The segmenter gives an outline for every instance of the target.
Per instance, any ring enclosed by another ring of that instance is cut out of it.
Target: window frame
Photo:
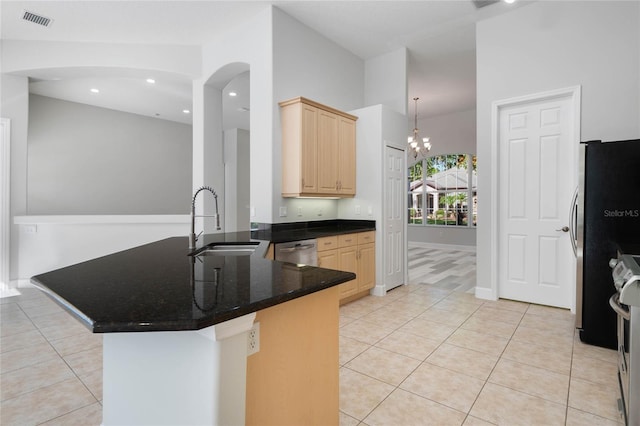
[[[408,226],[471,228],[477,228],[477,154],[460,153],[458,154],[444,154],[425,157],[407,168],[407,194],[408,198],[407,215],[407,222]],[[429,177],[428,162],[435,157],[443,161],[444,168],[437,173],[453,174],[457,183],[459,179],[459,174],[462,170],[466,171],[467,188],[461,190],[455,187],[448,188],[430,189],[427,183]],[[453,164],[459,164],[460,155],[465,157],[466,169],[455,166],[446,166]],[[443,205],[441,201],[443,197],[450,197],[447,203]],[[417,173],[421,175],[421,180],[414,180]],[[442,210],[442,215],[438,214]],[[418,186],[421,190],[417,191]]]

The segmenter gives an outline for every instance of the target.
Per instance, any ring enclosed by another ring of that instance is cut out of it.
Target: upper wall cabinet
[[[287,101],[280,102],[283,141],[282,146],[282,197],[353,197],[356,192],[356,137],[355,124],[357,117],[299,96]]]

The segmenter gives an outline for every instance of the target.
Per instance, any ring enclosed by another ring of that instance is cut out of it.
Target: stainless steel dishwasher
[[[304,264],[313,266],[317,266],[317,247],[315,238],[314,239],[306,240],[275,244],[275,260],[298,264]]]

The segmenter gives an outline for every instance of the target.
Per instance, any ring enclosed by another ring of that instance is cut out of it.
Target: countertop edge
[[[50,298],[59,305],[66,311],[73,315],[74,317],[90,330],[93,331],[95,327],[95,322],[93,321],[65,299],[60,296],[56,293],[51,290],[46,286],[34,277],[33,276],[30,280],[31,285],[43,292]]]
[[[361,227],[362,228],[332,230],[331,232],[320,230],[307,230],[303,233],[298,231],[298,235],[292,236],[290,232],[286,231],[251,231],[252,236],[257,239],[266,240],[273,244],[283,243],[328,237],[350,234],[376,231],[376,227]]]
[[[86,314],[73,303],[59,294],[39,277],[48,273],[33,276],[30,280],[30,284],[41,291],[93,333],[110,333],[166,331],[197,331],[250,313],[255,312],[324,290],[354,279],[356,275],[351,272],[333,270],[333,273],[312,285],[302,288],[298,288],[285,293],[281,293],[269,298],[263,299],[239,306],[232,310],[221,312],[215,316],[198,319],[187,319],[145,322],[129,321],[111,321],[92,318],[91,314]],[[251,256],[255,256],[259,262],[267,262],[282,263],[263,257],[270,242],[262,240],[256,250]],[[129,249],[135,250],[165,241],[174,239],[168,238]],[[80,263],[82,264],[113,256],[108,255]],[[313,266],[297,265],[315,269],[324,269]],[[208,237],[204,236],[202,243],[208,243]],[[78,265],[72,265],[61,269],[73,268]],[[123,253],[130,250],[125,250],[114,255]]]
[[[275,300],[258,302],[241,307],[225,315],[221,315],[215,319],[209,320],[175,323],[174,321],[160,322],[157,321],[152,324],[134,324],[130,323],[116,324],[94,324],[88,328],[95,334],[108,333],[164,332],[179,331],[197,331],[255,312],[288,302],[335,286],[356,278],[356,274],[349,272],[344,272],[344,276],[340,278],[313,288],[301,291],[288,293],[279,297]],[[73,314],[77,314],[77,310],[73,310]],[[86,325],[89,323],[83,321]]]
[[[216,314],[205,318],[185,318],[178,320],[164,320],[148,322],[130,321],[123,317],[115,321],[94,318],[91,312],[83,313],[84,308],[78,308],[63,295],[61,296],[45,282],[38,278],[48,273],[36,275],[30,279],[32,285],[42,291],[51,299],[94,333],[170,331],[197,331],[250,313],[255,312],[324,290],[355,279],[356,275],[351,272],[333,270],[330,274],[323,273],[306,287],[279,293],[273,297],[257,300]],[[256,237],[252,232],[246,232],[251,241],[259,241],[260,245],[251,256],[262,262],[277,262],[263,257],[270,243],[278,242],[273,239]],[[227,234],[207,234],[199,241],[200,245],[206,245],[211,242],[224,242]],[[172,237],[139,246],[100,258],[106,258],[172,240],[178,237]],[[334,230],[330,235],[375,231],[375,226],[355,229],[344,229]],[[86,263],[101,259],[97,258],[82,263]],[[327,237],[327,230],[320,231]],[[63,269],[72,268],[78,265],[72,265]],[[315,269],[324,269],[312,266],[307,267]],[[85,306],[81,302],[78,306]]]

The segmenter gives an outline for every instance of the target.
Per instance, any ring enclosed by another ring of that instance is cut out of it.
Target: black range
[[[285,263],[263,259],[270,241],[254,239],[251,232],[203,235],[202,245],[237,242],[254,242],[258,244],[253,254],[198,256],[189,256],[188,237],[173,237],[35,276],[31,280],[34,285],[44,291],[95,333],[157,331],[197,330],[328,288],[355,278],[355,274],[308,266]]]

